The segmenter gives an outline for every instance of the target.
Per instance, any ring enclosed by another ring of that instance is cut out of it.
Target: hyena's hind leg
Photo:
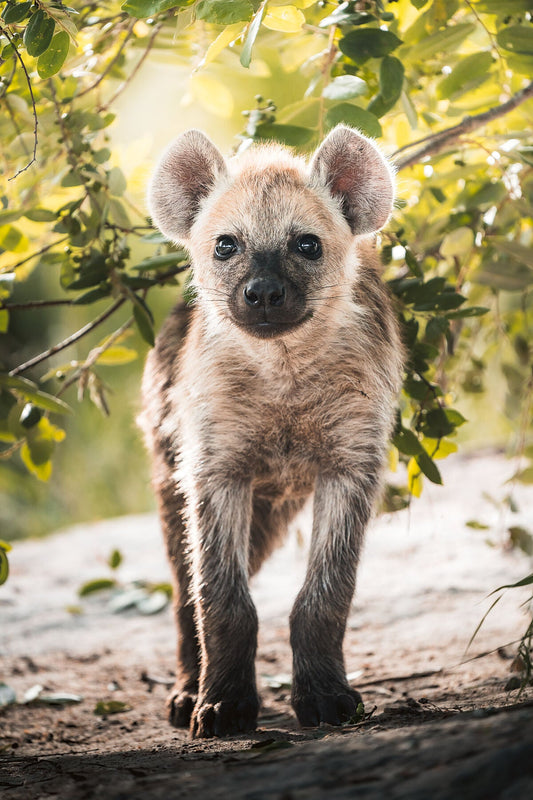
[[[249,573],[252,577],[259,569],[264,561],[283,540],[286,536],[288,525],[304,505],[306,498],[299,497],[281,502],[261,496],[261,497],[254,496],[249,550]]]
[[[197,633],[194,604],[191,594],[190,566],[188,562],[184,523],[182,516],[183,500],[172,477],[172,470],[166,462],[165,455],[158,457],[156,489],[159,505],[161,523],[172,572],[174,614],[177,628],[177,671],[176,682],[167,699],[168,718],[171,724],[177,727],[188,727],[197,698],[200,666],[200,651]]]

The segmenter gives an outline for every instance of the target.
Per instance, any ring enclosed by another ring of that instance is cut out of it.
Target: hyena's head
[[[355,241],[382,228],[391,213],[394,192],[391,169],[373,142],[354,130],[341,126],[334,129],[316,152],[309,166],[278,145],[258,146],[227,162],[205,134],[195,130],[188,131],[171,144],[156,168],[149,191],[149,206],[154,222],[171,241],[184,244],[191,253],[194,285],[208,314],[218,320],[228,319],[250,334],[264,338],[281,336],[311,320],[324,318],[320,311],[348,293],[358,261],[352,249]]]

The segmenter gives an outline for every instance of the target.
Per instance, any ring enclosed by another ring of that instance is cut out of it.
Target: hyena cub
[[[154,222],[169,239],[189,247],[196,300],[192,308],[178,305],[167,320],[147,361],[143,382],[144,408],[141,421],[153,456],[154,481],[175,587],[175,611],[178,629],[178,680],[168,702],[170,721],[177,726],[189,726],[194,737],[218,736],[255,729],[259,705],[254,666],[258,622],[247,582],[286,533],[288,524],[314,492],[314,521],[307,574],[289,619],[293,661],[292,703],[301,725],[339,724],[353,717],[361,696],[348,685],[343,658],[343,641],[363,536],[379,488],[402,370],[402,352],[397,323],[373,253],[373,234],[386,223],[394,200],[391,169],[373,143],[349,127],[336,127],[318,149],[309,165],[277,145],[259,146],[228,162],[202,133],[192,130],[179,137],[164,154],[152,179],[148,200]]]

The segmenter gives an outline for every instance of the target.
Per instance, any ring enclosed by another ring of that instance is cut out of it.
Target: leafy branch
[[[441,151],[449,145],[453,144],[464,135],[493,121],[506,115],[528,100],[533,97],[533,81],[514,95],[506,102],[487,111],[476,115],[464,117],[460,123],[444,130],[398,148],[392,156],[398,170],[406,169]],[[414,153],[397,159],[398,154],[414,148],[418,148]]]

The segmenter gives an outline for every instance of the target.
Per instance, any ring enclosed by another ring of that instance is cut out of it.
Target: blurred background
[[[146,224],[146,183],[159,154],[170,140],[190,127],[201,128],[229,156],[243,141],[276,138],[267,129],[273,120],[283,127],[287,142],[306,129],[314,134],[299,149],[309,152],[324,132],[323,116],[350,123],[363,110],[361,127],[378,123],[380,142],[388,155],[474,114],[496,107],[526,87],[533,54],[530,3],[513,1],[505,14],[494,3],[412,2],[395,3],[190,3],[111,3],[93,4],[94,23],[81,3],[72,5],[81,12],[77,51],[73,43],[59,77],[41,81],[21,41],[34,10],[6,29],[5,47],[14,46],[8,36],[20,33],[20,47],[37,87],[37,106],[43,105],[43,139],[37,156],[46,163],[39,184],[28,170],[9,183],[14,170],[21,167],[31,139],[31,105],[23,76],[6,80],[13,67],[5,50],[1,70],[8,88],[2,99],[18,93],[26,105],[15,118],[8,100],[0,134],[14,141],[12,153],[3,157],[4,217],[38,191],[40,204],[55,209],[65,201],[65,187],[50,179],[54,171],[64,175],[66,166],[46,138],[53,123],[46,118],[51,82],[59,93],[73,77],[86,87],[104,71],[107,79],[83,100],[63,98],[66,116],[75,108],[98,112],[110,97],[114,120],[99,136],[110,152],[105,173],[118,168],[127,181],[123,203],[136,220]],[[498,277],[522,266],[516,253],[505,266],[489,247],[488,233],[527,245],[531,237],[531,199],[517,183],[531,173],[528,151],[533,110],[530,100],[505,122],[436,154],[434,158],[398,174],[398,207],[391,225],[395,237],[381,241],[387,278],[444,276],[465,294],[473,307],[490,305],[493,323],[482,328],[476,317],[455,320],[450,312],[440,332],[431,331],[426,313],[421,329],[430,358],[429,379],[443,386],[442,396],[469,421],[452,431],[454,444],[463,452],[490,447],[526,454],[530,427],[531,373],[529,265],[526,280],[511,285]],[[60,420],[67,435],[54,452],[52,473],[46,482],[29,473],[19,455],[0,461],[1,536],[10,540],[43,534],[78,522],[153,509],[148,462],[136,424],[142,367],[148,345],[135,326],[120,340],[130,353],[97,365],[109,415],[95,396],[79,399],[76,383],[60,395],[76,412]],[[0,336],[0,366],[7,370],[69,336],[109,307],[109,296],[90,304],[11,310],[8,330]],[[65,297],[58,264],[32,260],[18,269],[9,302],[19,306],[39,298]],[[83,358],[128,318],[132,309],[122,308],[113,318],[77,343],[24,375],[40,383],[50,373],[42,388],[55,395],[54,371]],[[345,43],[355,32],[394,32],[401,44],[393,57],[377,51],[358,61]],[[183,289],[182,275],[148,293],[156,331]],[[19,226],[31,244],[27,251],[3,249],[0,270],[8,274],[15,261],[48,241],[40,221],[27,218]],[[402,91],[390,106],[384,60],[395,57],[406,68]],[[131,264],[153,256],[155,240],[148,236],[129,238]],[[253,44],[253,56],[248,69],[239,60],[258,14],[263,25]],[[115,42],[127,29],[132,44],[108,72]],[[467,281],[463,273],[467,256],[477,271],[479,281]],[[405,266],[407,237],[420,267]],[[353,80],[349,92],[338,78],[357,78],[365,87],[357,94]],[[455,231],[473,231],[466,244],[454,245]],[[410,396],[403,397],[404,420],[410,416]],[[504,497],[507,490],[494,486],[495,497]],[[154,25],[160,25],[157,39],[151,40]],[[9,3],[1,3],[5,21]],[[276,104],[270,119],[270,97]]]

